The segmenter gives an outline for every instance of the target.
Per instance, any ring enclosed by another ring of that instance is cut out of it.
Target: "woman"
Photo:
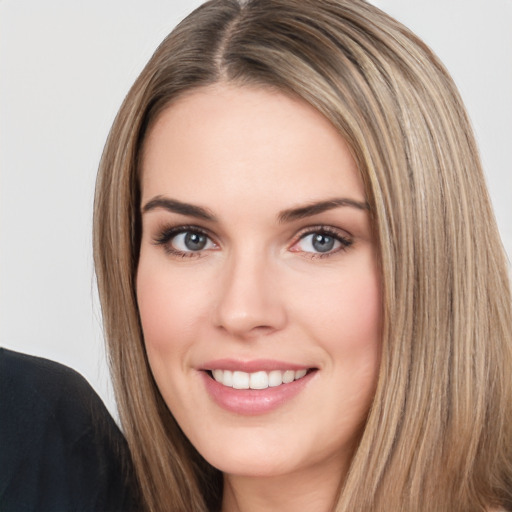
[[[506,266],[466,113],[450,77],[429,49],[401,25],[364,1],[210,1],[186,18],[160,46],[126,97],[107,142],[98,176],[95,219],[95,262],[120,413],[148,510],[270,510],[475,511],[512,508],[511,302]]]

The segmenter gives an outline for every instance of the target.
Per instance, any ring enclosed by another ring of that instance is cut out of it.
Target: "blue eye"
[[[291,249],[294,252],[301,252],[322,255],[327,255],[332,254],[349,247],[353,242],[337,233],[332,233],[323,229],[309,232],[301,236],[298,242],[295,243]]]
[[[199,251],[203,250],[208,247],[209,238],[205,235],[201,233],[187,231],[187,232],[180,233],[171,238],[170,242],[177,250],[185,252],[186,251]]]
[[[218,247],[206,234],[196,229],[190,229],[183,227],[178,228],[171,228],[163,231],[155,240],[155,245],[162,245],[169,254],[180,256],[192,256],[203,251]]]
[[[304,244],[309,248],[310,247],[317,252],[324,253],[332,251],[335,247],[339,247],[340,243],[332,236],[321,233],[314,234],[308,235],[301,240],[308,243]]]

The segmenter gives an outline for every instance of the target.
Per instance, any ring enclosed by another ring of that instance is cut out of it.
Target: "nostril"
[[[233,321],[218,325],[218,328],[227,333],[228,333],[241,340],[247,340],[270,335],[280,329],[276,325],[276,327],[268,325],[254,325],[242,318],[240,321]]]

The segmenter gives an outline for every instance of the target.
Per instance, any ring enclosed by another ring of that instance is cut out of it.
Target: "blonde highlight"
[[[384,293],[383,354],[377,391],[364,432],[334,510],[474,512],[495,507],[512,507],[512,347],[511,295],[506,265],[469,120],[452,79],[428,47],[396,21],[363,1],[333,0],[256,0],[242,3],[216,0],[205,4],[182,22],[162,43],[130,91],[114,123],[100,165],[95,198],[94,255],[112,373],[123,427],[129,443],[147,510],[169,510],[169,502],[178,510],[205,511],[220,508],[222,476],[194,450],[169,412],[153,380],[145,353],[134,285],[140,240],[139,161],[145,136],[162,111],[186,92],[221,81],[243,86],[271,87],[303,99],[327,117],[349,144],[364,181],[379,247]]]

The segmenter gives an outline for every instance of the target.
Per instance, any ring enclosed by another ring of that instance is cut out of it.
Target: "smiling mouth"
[[[216,382],[226,387],[240,390],[245,389],[262,390],[271,387],[278,387],[301,379],[315,369],[285,370],[259,371],[250,373],[242,371],[235,371],[218,369],[214,369],[207,372]]]

